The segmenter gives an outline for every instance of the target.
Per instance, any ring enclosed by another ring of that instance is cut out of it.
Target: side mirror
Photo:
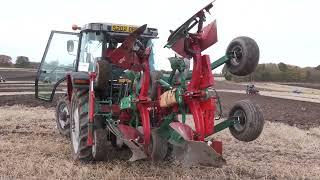
[[[68,40],[67,43],[67,49],[68,53],[72,53],[74,50],[74,41],[72,40]]]

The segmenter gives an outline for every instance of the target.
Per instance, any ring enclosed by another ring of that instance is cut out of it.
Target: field
[[[234,139],[227,130],[217,134],[217,139],[223,140],[224,157],[228,164],[220,168],[196,167],[185,167],[178,162],[172,161],[153,163],[149,161],[128,162],[124,159],[129,155],[127,151],[117,152],[110,152],[116,155],[122,153],[124,157],[106,162],[86,163],[74,162],[71,157],[71,147],[68,139],[61,136],[55,128],[54,115],[55,102],[51,103],[46,103],[35,99],[33,92],[33,82],[22,78],[0,85],[0,179],[133,179],[320,179],[320,130],[319,126],[320,104],[316,103],[265,96],[248,96],[242,93],[232,93],[223,90],[242,91],[245,86],[240,84],[217,82],[216,86],[222,101],[224,115],[225,117],[235,101],[249,98],[261,106],[266,122],[262,135],[255,141],[248,143],[240,142]],[[30,92],[30,94],[16,94],[19,93]]]
[[[292,86],[304,87],[316,89],[320,89],[320,84],[318,83],[283,83],[281,84]]]
[[[4,68],[0,67],[0,76],[2,76],[8,81],[25,81],[34,80],[36,76],[37,71],[36,69],[32,69],[16,68]]]

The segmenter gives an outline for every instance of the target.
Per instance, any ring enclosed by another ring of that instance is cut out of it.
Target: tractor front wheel
[[[248,100],[243,100],[236,102],[236,103],[231,110],[229,114],[229,118],[236,118],[240,122],[229,127],[229,129],[232,135],[237,139],[241,141],[248,142],[252,141],[259,137],[263,129],[264,124],[264,120],[262,112],[259,106],[255,104]]]
[[[64,96],[59,99],[57,103],[55,115],[56,115],[56,121],[57,129],[58,129],[60,134],[67,137],[70,135],[70,106],[69,101],[67,97],[68,96]]]
[[[230,59],[226,64],[226,66],[229,72],[234,75],[241,76],[245,76],[251,74],[256,68],[258,64],[259,60],[259,48],[256,42],[252,39],[248,37],[242,36],[243,37],[234,38],[236,39],[232,40],[227,49],[226,54]]]

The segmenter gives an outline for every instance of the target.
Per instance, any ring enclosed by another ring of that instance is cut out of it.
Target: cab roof
[[[106,32],[110,35],[112,36],[112,35],[116,36],[117,35],[124,35],[124,36],[128,35],[140,26],[132,25],[117,24],[111,23],[89,23],[82,26],[81,31],[102,31]],[[158,29],[154,28],[147,28],[143,34],[142,33],[141,37],[150,38],[157,38],[158,34]]]

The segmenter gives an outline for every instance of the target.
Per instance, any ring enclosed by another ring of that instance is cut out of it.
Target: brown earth
[[[279,122],[287,124],[301,128],[307,128],[316,127],[320,126],[320,103],[315,103],[284,99],[277,98],[257,95],[255,96],[250,95],[220,92],[219,94],[221,98],[222,105],[224,116],[226,116],[234,103],[239,100],[245,99],[249,99],[254,102],[260,106],[263,112],[265,119],[272,122]]]
[[[225,81],[215,81],[214,87],[217,89],[223,89],[238,90],[246,90],[246,86],[241,84],[232,83]]]
[[[34,92],[35,88],[34,89],[34,85],[33,85],[29,87],[5,87],[0,85],[0,92]]]
[[[111,160],[107,162],[83,163],[72,161],[70,141],[59,134],[55,127],[54,114],[54,109],[57,97],[50,103],[35,99],[34,95],[0,96],[0,179],[182,179],[186,180],[197,179],[316,179],[320,177],[320,149],[319,112],[320,104],[275,98],[263,96],[251,96],[239,94],[220,92],[224,115],[227,116],[229,110],[236,101],[243,99],[249,99],[258,104],[261,108],[267,121],[262,134],[257,140],[249,143],[240,142],[234,139],[227,130],[214,136],[223,141],[224,157],[228,164],[221,168],[195,167],[186,168],[178,162],[172,161],[154,163],[149,161],[127,162],[123,157],[116,160]],[[237,88],[242,91],[245,86],[235,84],[231,85],[221,83],[216,87],[223,89]],[[113,152],[116,157],[123,152]]]
[[[316,127],[320,125],[320,104],[316,103],[306,102],[291,100],[269,97],[257,95],[255,96],[251,96],[243,94],[239,94],[223,92],[220,92],[219,94],[221,101],[223,112],[223,116],[227,117],[229,111],[232,107],[235,102],[244,99],[249,99],[254,102],[260,106],[263,112],[265,119],[272,122],[279,122],[306,129],[309,128]],[[16,95],[14,96],[0,96],[0,106],[9,106],[21,104],[27,107],[35,107],[39,106],[50,107],[54,107],[57,96],[52,103],[36,99],[33,95]]]
[[[4,77],[7,81],[34,81],[37,73],[37,69],[33,69],[17,68],[0,68],[0,76]]]
[[[283,85],[294,86],[303,87],[315,89],[319,89],[320,91],[320,83],[279,83]]]
[[[55,107],[56,103],[57,97],[54,98],[53,102],[47,102],[42,100],[36,99],[34,95],[11,95],[7,96],[0,96],[0,107],[6,106],[21,105],[25,106],[26,107],[35,107],[42,106],[47,108],[54,107]]]
[[[233,138],[227,130],[217,134],[215,137],[223,141],[224,145],[224,154],[227,164],[221,168],[197,167],[184,167],[179,162],[171,161],[167,161],[155,163],[148,161],[129,162],[125,160],[111,160],[107,162],[83,163],[73,161],[71,157],[71,150],[70,141],[59,134],[55,128],[54,116],[54,112],[53,108],[34,107],[16,106],[1,106],[0,111],[0,179],[167,179],[179,179],[183,180],[204,179],[316,179],[320,178],[320,151],[319,147],[320,141],[320,132],[318,128],[313,128],[309,130],[304,130],[286,125],[281,123],[274,123],[266,122],[263,132],[258,139],[250,143],[240,142]],[[115,151],[113,155],[120,153]]]

